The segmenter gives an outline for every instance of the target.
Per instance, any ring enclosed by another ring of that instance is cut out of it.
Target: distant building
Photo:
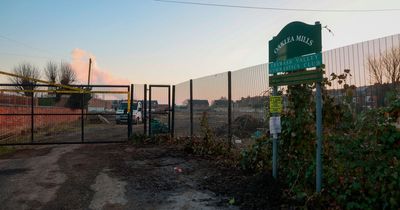
[[[358,112],[367,109],[382,107],[389,105],[391,98],[395,97],[397,90],[400,86],[399,84],[375,84],[373,85],[356,87],[353,89],[345,91],[344,89],[330,89],[326,91],[330,96],[334,98],[335,103],[339,104],[345,102],[345,101],[349,102],[349,101],[353,103],[357,109]]]
[[[88,111],[91,112],[97,112],[112,111],[113,109],[113,101],[111,100],[105,100],[94,98],[93,98],[89,100],[88,105]]]
[[[225,98],[220,98],[222,99],[214,100],[212,106],[215,107],[227,107],[228,105],[229,104],[227,99]]]
[[[264,107],[266,102],[267,102],[269,98],[266,96],[254,96],[252,97],[248,96],[247,98],[243,97],[239,100],[235,101],[234,106],[239,107],[259,108],[263,108]]]
[[[201,109],[199,110],[204,110],[209,108],[209,104],[208,100],[196,99],[192,101],[193,107],[193,108],[198,110]],[[189,105],[188,108],[190,108]]]

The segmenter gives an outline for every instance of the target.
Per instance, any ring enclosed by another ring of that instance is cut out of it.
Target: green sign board
[[[277,36],[273,37],[273,39],[269,41],[269,62],[275,62],[281,60],[286,60],[291,58],[298,57],[303,55],[321,52],[322,48],[321,39],[321,24],[317,21],[315,25],[311,25],[296,21],[288,24],[279,32]]]
[[[270,96],[270,113],[281,113],[282,111],[282,97],[280,96]]]
[[[316,191],[320,192],[322,188],[322,138],[323,134],[322,125],[322,105],[321,82],[323,79],[323,72],[318,68],[315,70],[305,70],[308,68],[322,66],[322,59],[321,52],[322,48],[321,39],[321,25],[318,21],[314,25],[310,25],[300,22],[292,22],[285,26],[273,39],[269,41],[269,73],[273,75],[269,77],[269,86],[273,87],[273,94],[276,95],[277,91],[277,86],[292,85],[312,83],[316,83],[316,92],[315,96],[316,100],[316,134],[317,138],[316,159]],[[270,97],[270,108],[272,115],[270,118],[270,132],[272,135],[272,176],[277,179],[278,163],[278,140],[281,127],[279,114],[282,109],[279,104],[277,96]],[[283,74],[276,74],[280,72],[286,72]]]
[[[322,47],[321,40],[321,24],[317,21],[314,26],[300,22],[291,22],[284,27],[279,33],[279,34],[269,41],[269,74],[276,74],[282,72],[293,72],[302,70],[313,67],[318,67],[322,65],[322,56],[321,51]],[[297,84],[306,83],[310,81],[317,82],[322,80],[322,74],[318,71],[311,71],[307,72],[301,71],[302,72],[297,74],[277,75],[270,77],[270,85],[273,86]]]
[[[310,71],[302,71],[294,72],[289,74],[272,76],[269,77],[269,86],[276,86],[293,85],[311,83],[317,82],[321,82],[323,79],[323,74],[321,70],[312,70]]]
[[[312,67],[321,66],[322,64],[322,54],[320,53],[315,53],[317,54],[312,54],[293,58],[281,61],[277,61],[275,62],[269,63],[269,74],[273,74],[281,72],[289,72],[301,69],[311,68]]]

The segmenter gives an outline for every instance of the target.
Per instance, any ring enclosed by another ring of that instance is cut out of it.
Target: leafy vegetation
[[[322,82],[324,131],[323,150],[323,188],[321,193],[315,193],[316,153],[315,96],[315,85],[307,84],[289,86],[284,94],[287,98],[286,108],[282,116],[282,130],[279,143],[279,179],[275,181],[282,187],[283,201],[288,207],[316,209],[398,209],[400,205],[400,167],[399,163],[400,155],[400,132],[396,123],[400,116],[400,101],[398,89],[394,88],[397,84],[377,84],[384,93],[382,97],[375,99],[379,108],[360,107],[354,100],[357,93],[357,88],[348,82],[352,76],[349,69],[345,69],[343,74],[338,75],[332,74]],[[212,129],[208,126],[207,113],[204,113],[201,122],[202,134],[200,138],[187,139],[185,149],[195,154],[231,157],[233,167],[237,165],[248,175],[260,176],[264,174],[270,174],[272,162],[272,139],[267,135],[253,137],[256,142],[240,153],[240,160],[229,156],[236,155],[229,145],[217,139]],[[331,97],[329,87],[333,84],[338,84],[342,87],[339,100]]]
[[[287,109],[282,118],[282,131],[279,149],[279,178],[285,189],[284,194],[297,206],[303,206],[309,208],[320,208],[373,209],[396,209],[400,207],[400,167],[399,163],[400,153],[400,132],[395,126],[395,122],[400,115],[400,100],[397,92],[391,92],[390,105],[383,108],[375,108],[357,114],[358,111],[352,100],[355,87],[348,85],[346,81],[351,75],[348,69],[343,74],[339,75],[332,74],[330,79],[326,78],[323,83],[325,88],[335,82],[342,85],[343,98],[341,103],[335,103],[334,99],[328,96],[326,88],[323,92],[324,112],[323,171],[324,175],[323,190],[320,194],[315,194],[315,144],[316,140],[315,127],[315,106],[313,92],[314,86],[305,84],[301,85],[289,86],[287,91],[288,103]],[[259,173],[271,170],[271,141],[268,137],[264,136],[248,149],[242,152],[241,167],[248,172]]]
[[[65,105],[65,107],[67,107],[73,109],[80,109],[88,106],[88,104],[92,97],[92,94],[90,93],[70,93],[67,101]],[[86,90],[91,90],[90,88],[86,88]],[[56,95],[61,95],[59,94],[58,94]]]
[[[195,137],[186,139],[185,144],[185,151],[192,153],[199,155],[203,155],[208,156],[210,155],[215,156],[221,156],[225,157],[230,156],[232,151],[229,143],[218,138],[216,136],[213,131],[210,127],[208,123],[208,117],[207,112],[204,112],[202,116],[200,124],[201,128],[201,137]]]
[[[267,136],[263,136],[263,137],[256,139],[254,144],[252,144],[250,148],[246,150],[241,151],[241,155],[240,164],[241,169],[248,173],[255,173],[263,171],[265,169],[270,169],[271,167],[271,163],[270,159],[272,155],[272,142]]]

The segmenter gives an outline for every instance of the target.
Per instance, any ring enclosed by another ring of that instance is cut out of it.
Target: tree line
[[[9,81],[14,84],[17,89],[22,90],[33,90],[37,88],[36,84],[38,79],[43,79],[48,81],[48,82],[61,84],[64,85],[72,85],[77,81],[77,77],[76,73],[70,64],[66,62],[61,62],[58,64],[53,61],[48,61],[46,65],[42,71],[36,66],[28,62],[24,62],[19,64],[12,69],[13,73],[23,77],[9,77]],[[32,92],[24,92],[24,95],[29,96],[33,94]]]
[[[369,70],[375,83],[377,84],[392,83],[392,84],[400,82],[400,48],[392,48],[382,53],[377,57],[373,56],[368,58],[368,62]]]
[[[15,85],[15,89],[26,91],[22,93],[26,96],[34,96],[33,90],[38,89],[36,85],[40,79],[45,80],[51,83],[64,85],[69,86],[74,84],[77,80],[77,75],[75,71],[69,63],[65,62],[61,62],[58,64],[53,61],[48,61],[44,68],[41,70],[36,66],[30,63],[26,62],[21,63],[13,68],[13,73],[22,77],[9,77],[10,82]],[[67,99],[64,106],[69,108],[76,109],[87,107],[89,101],[92,97],[92,93],[57,93],[53,95],[51,100],[55,103],[59,102],[63,96],[63,95],[67,97]],[[58,90],[69,90],[62,87],[49,85],[49,89]],[[82,89],[89,91],[92,89],[88,87]]]

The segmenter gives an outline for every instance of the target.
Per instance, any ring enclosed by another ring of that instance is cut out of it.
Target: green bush
[[[325,188],[330,199],[334,200],[342,206],[348,209],[396,209],[400,207],[400,167],[399,163],[400,155],[400,133],[392,124],[394,119],[390,115],[391,111],[397,111],[399,107],[396,105],[397,101],[388,108],[384,108],[371,110],[361,114],[354,124],[356,129],[350,132],[344,133],[339,132],[329,135],[325,144],[330,148],[325,152],[324,161],[324,166]]]
[[[307,85],[289,86],[287,91],[288,101],[287,109],[282,115],[282,132],[279,144],[279,178],[285,189],[284,193],[287,198],[293,201],[292,205],[315,209],[325,208],[340,209],[398,209],[400,205],[400,167],[399,163],[400,155],[400,133],[393,124],[400,115],[400,100],[397,95],[391,97],[391,103],[388,107],[372,109],[356,115],[357,108],[352,102],[352,93],[355,87],[346,85],[346,79],[349,74],[348,70],[342,75],[332,75],[333,79],[324,81],[324,85],[330,83],[336,79],[340,80],[343,85],[344,101],[340,104],[335,104],[333,99],[328,96],[327,91],[323,90],[324,108],[323,173],[323,190],[320,194],[315,194],[315,161],[316,145],[315,122],[315,105],[312,91],[315,86]],[[255,173],[271,169],[271,148],[269,138],[257,140],[257,143],[242,153],[241,165],[244,170]]]
[[[248,173],[255,173],[262,172],[266,170],[271,168],[271,163],[270,158],[272,154],[271,150],[272,146],[271,140],[266,137],[262,137],[257,139],[255,143],[251,145],[251,147],[246,150],[243,150],[241,153],[240,163],[241,169]]]
[[[227,140],[217,138],[214,133],[210,127],[208,123],[208,117],[207,112],[203,112],[200,124],[201,128],[201,136],[199,137],[190,138],[186,139],[185,147],[185,151],[199,155],[204,155],[209,156],[207,155],[218,156],[228,156],[231,152],[231,145],[225,141]]]
[[[39,98],[38,103],[39,106],[53,106],[57,103],[56,102],[55,98]]]

